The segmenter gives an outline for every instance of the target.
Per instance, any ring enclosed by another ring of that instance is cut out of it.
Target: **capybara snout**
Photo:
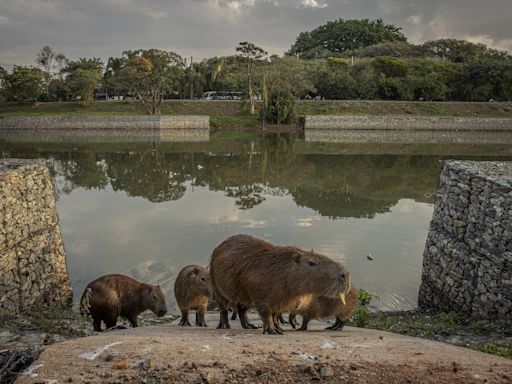
[[[297,249],[293,252],[297,268],[293,268],[293,274],[297,274],[297,278],[304,283],[301,288],[302,292],[309,292],[313,290],[317,292],[322,291],[322,295],[329,296],[336,296],[347,289],[348,272],[343,265],[323,256],[317,254],[312,251],[308,252]]]
[[[164,295],[159,285],[151,288],[150,294],[151,298],[147,300],[149,300],[148,306],[151,311],[156,315],[160,317],[164,316],[167,312],[167,308]]]

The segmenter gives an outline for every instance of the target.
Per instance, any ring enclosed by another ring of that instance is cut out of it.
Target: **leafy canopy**
[[[400,32],[401,28],[391,24],[384,23],[382,19],[370,20],[371,19],[353,20],[347,20],[339,19],[335,21],[330,21],[308,32],[301,32],[290,49],[289,54],[296,55],[306,59],[321,58],[332,56],[339,56],[345,53],[377,44],[388,41],[406,41],[406,37]]]

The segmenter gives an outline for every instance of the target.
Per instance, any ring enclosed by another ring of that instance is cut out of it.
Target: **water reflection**
[[[322,253],[348,264],[357,285],[380,293],[382,308],[410,308],[415,306],[420,277],[422,252],[432,211],[432,200],[441,166],[437,158],[424,156],[322,155],[297,153],[294,136],[264,135],[256,142],[248,143],[242,153],[174,151],[162,144],[103,145],[83,144],[1,145],[2,155],[12,157],[45,157],[51,160],[59,196],[58,207],[75,295],[79,296],[87,283],[99,275],[107,273],[127,273],[137,278],[161,285],[173,306],[172,283],[178,271],[185,265],[194,263],[206,265],[213,248],[228,236],[237,233],[249,233],[276,243],[293,244]],[[370,251],[375,261],[365,259]]]

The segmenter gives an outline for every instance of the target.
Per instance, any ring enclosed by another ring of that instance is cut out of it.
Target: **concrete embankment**
[[[12,141],[131,141],[209,141],[210,124],[208,116],[102,116],[17,116],[0,118],[0,139]]]
[[[507,383],[512,376],[512,361],[507,359],[446,344],[379,331],[347,327],[342,332],[324,331],[325,323],[312,322],[311,331],[303,332],[289,330],[283,335],[263,335],[260,330],[241,330],[238,322],[232,322],[233,329],[212,329],[218,319],[218,313],[206,318],[211,328],[181,327],[174,324],[107,332],[98,335],[60,343],[46,349],[32,367],[18,378],[17,383],[52,382],[97,383],[110,382],[187,383],[200,382],[261,383],[322,381],[332,383],[484,383]]]
[[[512,144],[512,119],[508,118],[436,117],[414,116],[352,116],[318,115],[305,117],[304,130],[306,141],[341,142],[371,142],[394,143],[490,143]]]

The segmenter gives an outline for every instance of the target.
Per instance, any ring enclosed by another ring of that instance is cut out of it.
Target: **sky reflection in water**
[[[347,264],[356,286],[380,293],[382,309],[409,309],[415,307],[421,274],[422,254],[433,209],[432,203],[441,165],[437,158],[420,156],[323,155],[296,153],[293,140],[271,139],[257,145],[254,153],[231,154],[178,152],[146,144],[127,148],[121,146],[65,145],[36,147],[11,145],[2,155],[16,157],[46,157],[53,160],[59,197],[57,204],[76,301],[88,282],[103,274],[112,273],[128,274],[138,279],[162,286],[169,304],[174,308],[173,279],[181,268],[189,264],[207,265],[213,248],[231,234],[248,233],[278,244],[294,244],[307,250],[312,249]],[[368,252],[372,254],[374,261],[367,260]]]

